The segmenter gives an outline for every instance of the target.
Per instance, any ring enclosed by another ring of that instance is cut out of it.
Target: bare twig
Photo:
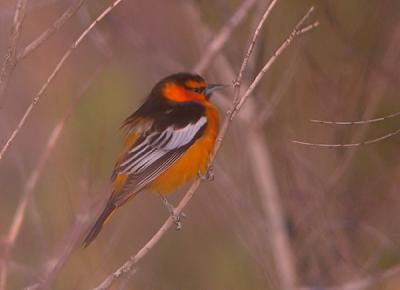
[[[77,0],[50,26],[50,27],[41,34],[36,39],[26,46],[23,50],[19,52],[16,58],[16,61],[22,60],[44,43],[48,39],[62,27],[79,9],[86,0]]]
[[[17,57],[16,59],[17,51],[17,47],[18,41],[20,37],[23,19],[24,19],[26,8],[28,0],[19,0],[16,5],[15,13],[13,19],[13,23],[10,36],[9,42],[8,49],[3,62],[0,73],[0,99],[2,99],[4,93],[7,87],[8,82],[17,62]]]
[[[244,70],[247,66],[249,58],[252,53],[260,31],[265,21],[270,13],[277,2],[277,0],[273,0],[269,5],[266,10],[261,19],[253,35],[252,40],[249,46],[246,54],[243,61],[237,77],[234,83],[234,86],[238,88],[235,96],[236,102],[239,97],[240,89],[240,85],[243,75]]]
[[[374,123],[393,118],[400,116],[400,112],[396,112],[385,116],[371,119],[354,121],[331,121],[323,120],[311,119],[310,121],[314,123],[326,124],[335,125],[352,125],[365,124],[369,124]]]
[[[310,31],[310,29],[317,27],[320,23],[316,22],[304,28],[300,28],[308,18],[313,11],[315,7],[311,7],[308,11],[303,17],[297,24],[289,36],[273,54],[265,64],[256,77],[252,83],[248,88],[244,94],[237,103],[235,107],[232,116],[233,118],[246,101],[249,96],[254,90],[255,88],[261,80],[265,73],[270,69],[272,65],[287,47],[289,46],[296,36],[298,36],[306,32]]]
[[[400,129],[398,129],[394,131],[382,136],[372,139],[367,140],[362,142],[354,143],[336,144],[332,144],[326,143],[328,144],[320,143],[314,143],[306,142],[298,140],[292,140],[293,143],[303,145],[317,147],[333,148],[348,147],[357,147],[359,146],[372,144],[389,138],[394,136],[400,133]]]
[[[217,140],[216,148],[215,153],[219,148],[225,135],[230,123],[233,119],[236,114],[240,109],[238,105],[243,97],[240,97],[240,90],[243,74],[248,64],[249,59],[252,53],[260,31],[264,23],[268,17],[273,8],[277,2],[277,0],[272,0],[267,8],[254,32],[251,43],[250,44],[242,62],[239,72],[236,78],[233,83],[235,88],[234,93],[234,98],[233,102],[232,109],[226,112],[226,121],[222,124],[220,133]]]
[[[31,173],[26,183],[12,222],[9,230],[5,238],[4,252],[4,256],[1,267],[1,277],[4,277],[4,286],[6,285],[7,273],[7,262],[21,229],[26,214],[26,210],[37,183],[43,171],[45,165],[50,155],[55,147],[64,128],[70,116],[75,109],[80,99],[85,93],[100,70],[98,70],[85,85],[77,97],[71,104],[64,115],[52,130],[43,151],[35,168]]]
[[[124,275],[131,272],[139,261],[158,243],[163,236],[174,223],[172,217],[169,217],[157,232],[136,254],[131,256],[124,264],[106,278],[103,282],[92,290],[105,290],[110,288],[115,281]],[[210,158],[210,165],[212,164],[233,119],[236,107],[238,111],[241,108],[237,106],[239,104],[233,103],[231,109],[227,111],[222,125],[212,154]],[[188,202],[189,202],[200,185],[201,179],[196,179],[177,206],[175,210],[175,215],[179,215]],[[248,52],[244,58],[241,68],[235,81],[235,90],[234,94],[239,96],[240,84],[243,74],[243,73],[246,68],[252,49],[249,49]],[[276,1],[273,1],[267,9],[261,21],[264,22],[266,18],[265,15],[268,15]],[[257,38],[257,35],[261,28],[261,26],[259,25],[255,36],[250,46],[253,47]],[[255,88],[254,82],[259,82],[258,78],[249,86]],[[238,102],[240,102],[244,96],[242,97],[238,97]],[[265,69],[262,75],[266,73],[269,69]],[[299,24],[295,31],[298,33]],[[288,36],[294,38],[297,34],[293,35]],[[310,13],[307,13],[307,18]],[[274,55],[275,58],[279,55]]]
[[[240,24],[248,13],[251,8],[253,7],[256,2],[255,0],[245,0],[232,16],[219,32],[217,36],[213,39],[206,49],[206,53],[202,57],[199,63],[194,67],[193,71],[201,73],[206,68],[213,58],[224,46],[230,37],[235,28]]]
[[[58,63],[55,68],[34,98],[22,117],[19,122],[17,126],[14,130],[11,135],[3,146],[0,152],[0,160],[3,158],[4,154],[7,150],[25,123],[27,119],[38,102],[47,89],[49,85],[73,51],[82,41],[95,26],[99,22],[119,4],[123,0],[116,0],[101,13],[89,26],[78,38],[71,46]]]
[[[141,260],[159,241],[168,230],[170,228],[174,225],[174,221],[171,215],[164,223],[153,237],[138,251],[136,255],[131,256],[124,264],[113,273],[106,278],[103,282],[92,290],[105,290],[110,288],[116,279],[120,278],[123,275],[130,273],[134,268],[135,264]],[[178,215],[180,214],[186,205],[191,199],[201,183],[200,179],[197,179],[191,186],[184,196],[175,209],[175,214]]]

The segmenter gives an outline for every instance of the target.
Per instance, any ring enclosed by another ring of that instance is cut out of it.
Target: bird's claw
[[[199,178],[204,181],[213,181],[214,179],[214,170],[212,166],[211,167],[210,165],[208,169],[204,175],[199,172]]]
[[[167,199],[164,197],[162,197],[165,206],[169,212],[170,215],[176,226],[176,230],[180,230],[182,227],[182,222],[181,222],[186,216],[186,214],[182,212],[179,214],[177,214],[175,209],[173,205],[169,203]]]

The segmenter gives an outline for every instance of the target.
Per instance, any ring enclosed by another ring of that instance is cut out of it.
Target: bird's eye
[[[197,88],[193,88],[192,91],[196,93],[200,93],[199,94],[203,93],[204,89],[203,87],[199,87]]]

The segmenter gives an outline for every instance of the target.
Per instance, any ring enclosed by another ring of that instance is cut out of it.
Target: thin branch
[[[0,152],[0,160],[3,158],[4,154],[7,150],[25,123],[27,119],[31,113],[33,109],[39,101],[42,96],[46,91],[49,85],[73,51],[82,41],[95,26],[99,22],[119,4],[123,0],[116,0],[101,13],[89,26],[78,38],[71,46],[58,63],[55,68],[34,98],[16,127],[2,148]]]
[[[124,264],[106,278],[103,282],[92,290],[105,290],[110,288],[116,280],[132,271],[137,263],[158,243],[163,236],[174,223],[171,215],[164,223],[156,233],[136,254],[131,256]],[[210,165],[212,164],[225,136],[234,116],[237,104],[233,103],[231,109],[227,111],[224,120],[217,138],[215,146],[210,158]],[[174,211],[175,215],[179,215],[187,204],[191,199],[201,183],[201,179],[197,179],[190,187]],[[236,84],[240,84],[235,86],[235,94],[239,94],[241,80],[245,69],[252,51],[249,48],[248,52],[244,58],[241,68],[235,81]],[[269,14],[272,5],[273,5],[277,2],[273,0],[264,15]],[[253,47],[258,36],[254,36],[251,45]],[[257,28],[257,35],[261,28],[260,24]],[[264,22],[267,17],[263,17],[261,21]],[[241,101],[243,97],[239,97],[237,101]],[[256,80],[251,85],[257,86],[253,84]],[[239,110],[240,106],[236,109]],[[274,55],[273,57],[278,57]]]
[[[16,58],[17,61],[24,59],[26,57],[40,46],[55,33],[78,11],[82,5],[86,0],[76,0],[54,23],[38,37],[24,48],[23,50],[19,52]]]
[[[214,57],[224,46],[230,37],[234,30],[244,19],[256,2],[255,0],[245,0],[219,32],[217,36],[213,39],[206,49],[206,53],[202,57],[200,61],[192,70],[200,73],[204,71]]]
[[[270,69],[272,65],[283,52],[291,43],[295,38],[297,36],[299,36],[306,32],[307,32],[319,25],[318,21],[304,28],[301,27],[311,14],[315,7],[311,7],[308,11],[297,24],[289,36],[273,54],[260,71],[252,83],[244,94],[238,102],[234,109],[232,116],[233,118],[246,101],[249,96],[254,90],[255,88],[261,80],[265,73]]]
[[[374,123],[393,118],[400,116],[400,111],[398,112],[381,117],[371,119],[355,121],[330,121],[314,119],[309,120],[314,123],[326,124],[335,125],[352,125],[365,124],[369,124]]]
[[[17,61],[16,54],[17,56],[17,47],[18,41],[20,37],[23,19],[24,19],[26,8],[28,0],[19,0],[16,5],[15,13],[13,19],[13,23],[10,36],[9,42],[8,49],[3,62],[0,73],[0,99],[2,99],[4,93],[7,87],[8,82],[11,75],[16,65]],[[0,284],[0,289],[4,289],[1,286]]]
[[[234,105],[236,105],[239,101],[241,81],[243,76],[244,71],[247,66],[250,56],[252,53],[260,31],[263,25],[263,24],[268,17],[268,16],[277,2],[277,0],[273,0],[268,6],[259,23],[253,35],[252,39],[242,63],[238,74],[236,79],[234,82],[235,91],[234,98]],[[233,112],[232,117],[233,116],[235,109],[233,109],[232,114]]]
[[[171,215],[164,223],[153,237],[138,251],[136,255],[131,256],[124,264],[113,273],[106,278],[103,282],[92,290],[105,290],[111,287],[115,280],[126,274],[130,273],[134,268],[135,264],[141,260],[159,241],[168,230],[170,228],[174,225],[174,222]],[[179,215],[187,204],[191,199],[201,183],[200,179],[197,179],[191,186],[184,196],[175,209],[174,214]]]
[[[260,31],[265,21],[268,17],[273,8],[277,2],[277,0],[273,0],[269,5],[266,10],[261,19],[253,35],[253,37],[243,61],[236,80],[237,81],[234,82],[238,84],[235,86],[239,86],[242,78],[243,77],[243,73],[245,69],[247,66],[249,58],[253,51],[256,42]]]
[[[86,92],[94,79],[98,75],[99,69],[85,85],[76,98],[67,109],[64,115],[55,126],[50,134],[41,156],[35,168],[31,173],[26,182],[24,189],[9,230],[5,238],[4,252],[4,256],[1,267],[1,277],[6,281],[7,277],[7,264],[12,250],[20,232],[26,213],[27,207],[31,198],[38,181],[43,171],[45,165],[50,155],[54,149],[65,126],[70,116],[75,109],[79,101]],[[2,282],[2,285],[6,286],[6,282]]]
[[[372,144],[389,138],[399,134],[400,133],[400,129],[398,129],[394,131],[382,136],[372,139],[370,139],[366,141],[356,143],[334,144],[316,143],[306,142],[298,140],[292,140],[292,143],[309,146],[315,147],[336,148],[356,147],[366,145]]]

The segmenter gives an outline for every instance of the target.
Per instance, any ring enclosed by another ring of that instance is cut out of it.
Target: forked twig
[[[137,262],[138,262],[154,247],[168,230],[174,224],[172,219],[170,216],[151,239],[134,255],[130,256],[126,262],[114,272],[107,276],[105,280],[92,290],[105,290],[110,288],[117,279],[133,270]],[[248,97],[251,92],[240,97],[240,84],[247,64],[261,27],[260,24],[256,31],[255,35],[247,53],[243,60],[243,62],[235,82],[235,96],[238,96],[236,102],[233,103],[231,109],[227,111],[222,125],[211,157],[210,158],[210,163],[211,165],[220,147],[234,116],[241,107],[240,103],[242,104],[245,102],[241,102],[243,97]],[[202,180],[196,179],[177,206],[174,214],[179,215],[188,202],[189,202],[198,188]],[[262,74],[258,75],[258,79],[254,80],[250,87],[254,88],[257,84],[253,82],[259,82],[261,78],[269,69],[273,62],[267,61],[271,64],[266,68],[262,70]],[[261,21],[264,22],[271,10],[273,5],[278,1],[275,0],[270,3]],[[290,39],[289,43],[293,40],[296,35],[300,34],[301,29],[298,24],[295,28],[296,32],[294,36],[290,35]],[[312,12],[308,12],[302,20],[301,25],[310,14]],[[277,56],[275,53],[271,58],[275,58],[288,46],[286,45]]]
[[[273,0],[269,5],[266,10],[261,19],[253,35],[252,40],[249,46],[241,66],[237,77],[234,83],[234,87],[240,88],[240,84],[242,79],[244,70],[247,66],[249,58],[252,53],[257,39],[260,31],[265,21],[268,17],[273,8],[277,2],[277,0]],[[240,89],[236,89],[237,92],[235,96],[236,101],[237,101],[239,97]]]
[[[265,64],[249,87],[248,88],[242,97],[238,100],[236,105],[235,105],[233,113],[231,118],[233,118],[243,105],[246,101],[249,96],[254,90],[259,83],[266,72],[270,69],[272,65],[285,49],[289,46],[296,36],[299,36],[306,32],[307,32],[319,25],[319,22],[314,22],[314,23],[303,28],[301,27],[311,14],[314,10],[314,7],[311,7],[308,11],[297,24],[289,36],[273,54]]]
[[[77,39],[71,46],[63,56],[41,88],[35,96],[22,117],[18,123],[16,127],[6,142],[3,146],[0,152],[0,160],[3,158],[4,154],[7,150],[21,129],[24,125],[27,119],[38,102],[47,89],[52,80],[53,80],[62,67],[65,62],[74,50],[82,41],[95,26],[99,22],[119,4],[123,0],[116,0],[101,13],[89,26]]]

